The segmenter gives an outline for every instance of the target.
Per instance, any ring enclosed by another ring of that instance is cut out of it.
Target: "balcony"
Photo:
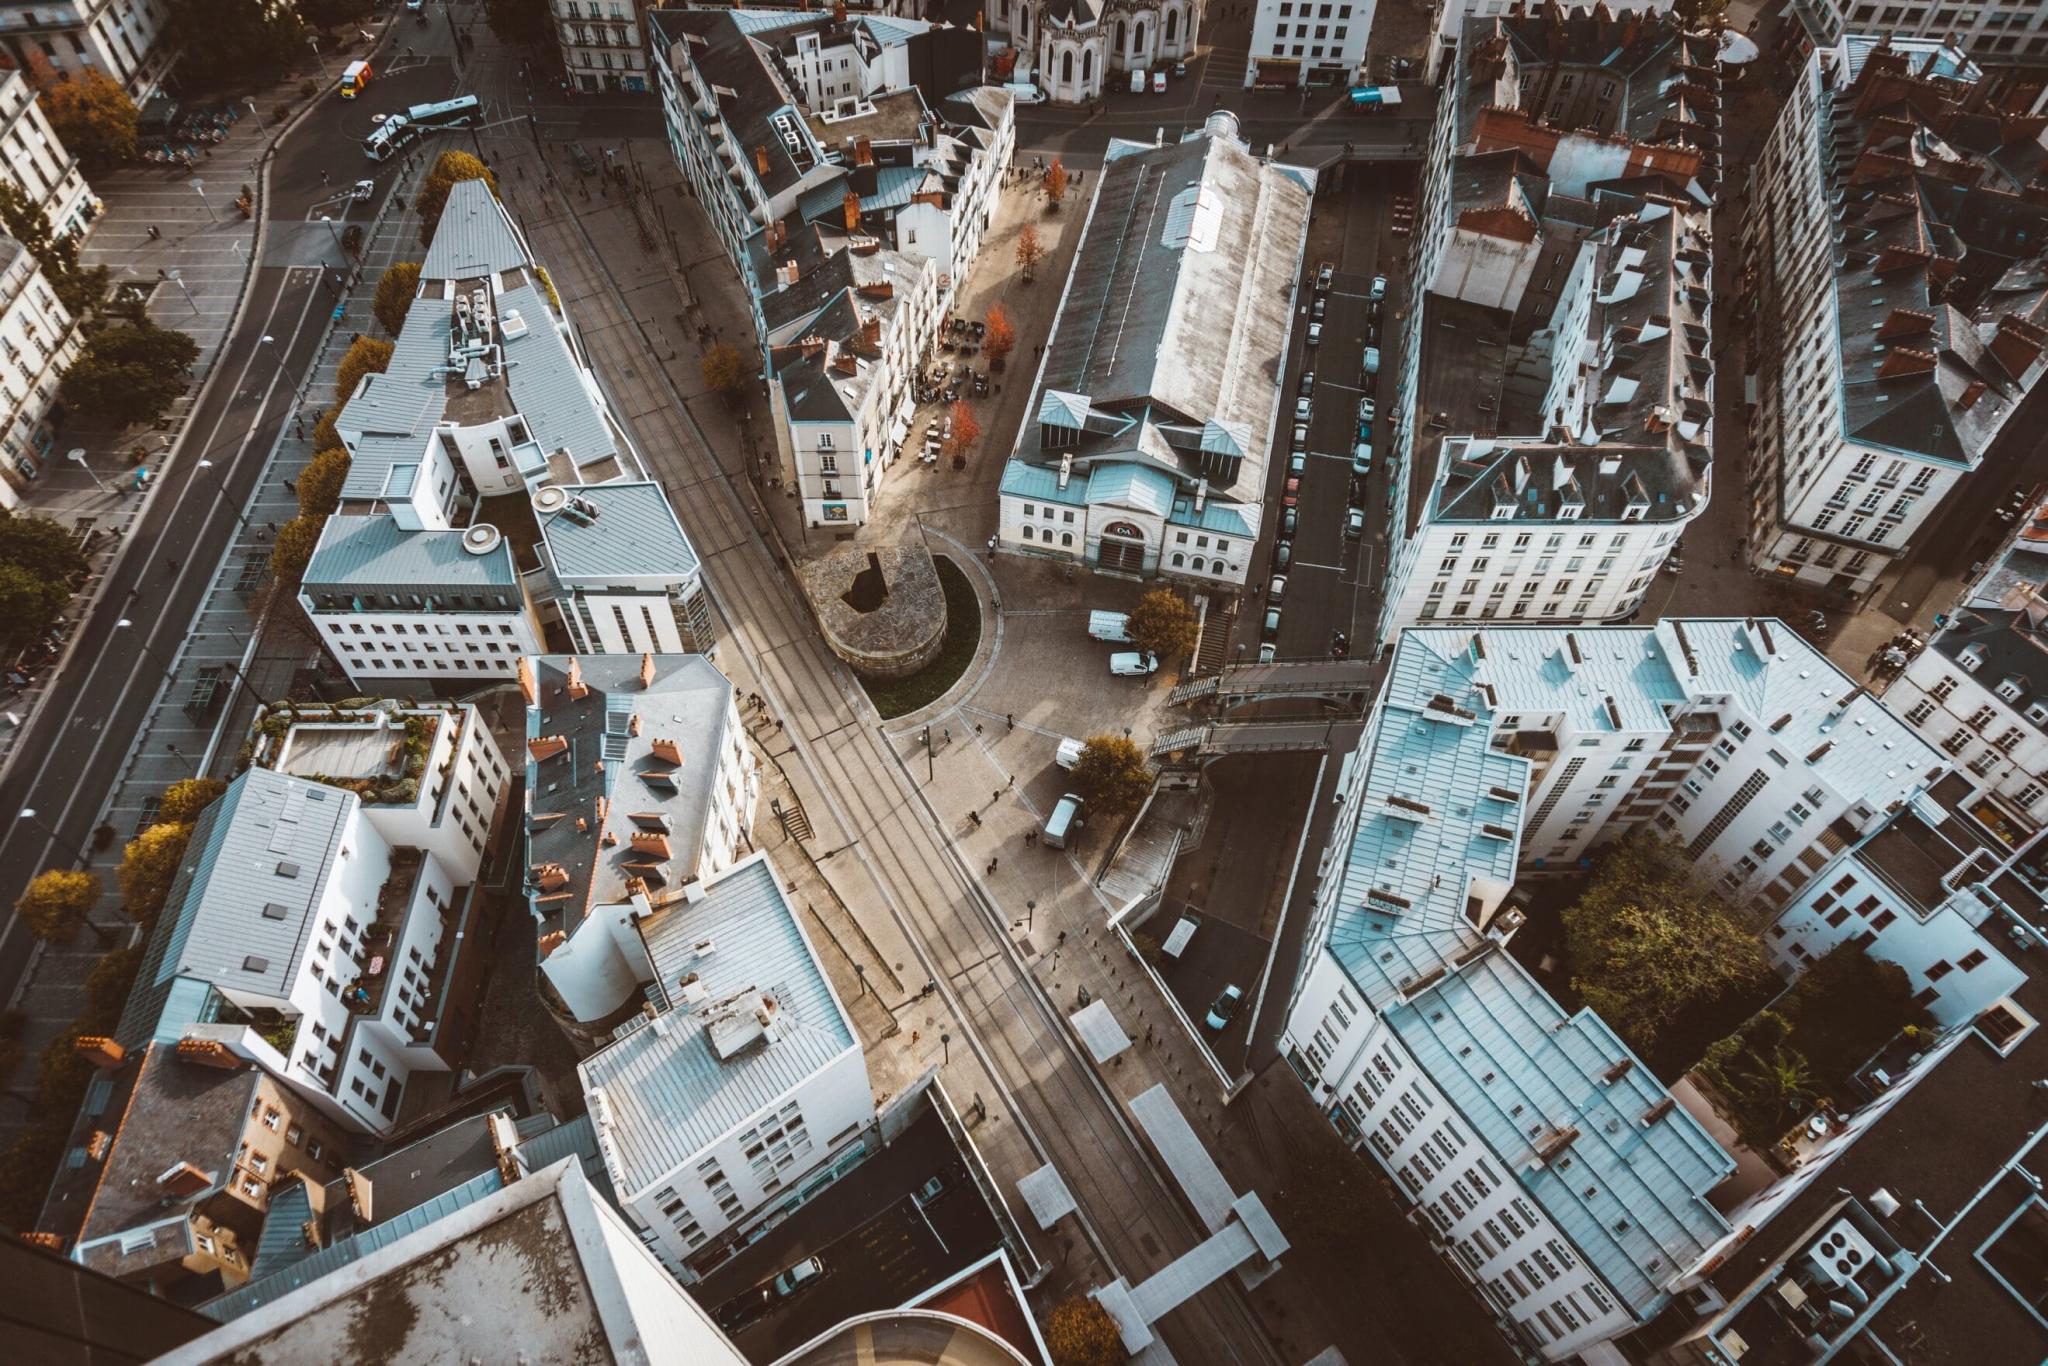
[[[344,1000],[352,1013],[359,1015],[378,1015],[391,981],[397,974],[396,953],[405,939],[406,916],[416,897],[425,854],[417,849],[401,847],[393,849],[390,872],[377,893],[375,920],[364,935],[363,945],[354,960],[358,973]]]

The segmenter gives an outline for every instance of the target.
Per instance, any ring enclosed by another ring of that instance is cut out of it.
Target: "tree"
[[[76,236],[56,237],[42,208],[12,181],[0,180],[0,226],[22,243],[37,260],[53,292],[75,320],[82,320],[107,294],[108,267],[81,267],[78,256],[79,242]]]
[[[326,518],[302,514],[283,525],[276,534],[270,564],[272,574],[276,582],[295,591],[301,581],[320,538]]]
[[[337,419],[342,406],[338,405],[322,413],[316,420],[313,431],[313,445],[316,452],[332,449],[340,448],[344,445],[337,431]]]
[[[383,272],[377,285],[373,301],[373,314],[388,333],[395,337],[400,331],[417,294],[421,262],[395,262]]]
[[[1168,589],[1155,589],[1143,595],[1130,613],[1126,632],[1134,645],[1163,659],[1177,655],[1193,653],[1198,637],[1198,621],[1193,608],[1176,593]]]
[[[74,939],[81,925],[90,925],[89,916],[101,893],[101,879],[91,872],[47,868],[34,877],[16,903],[15,910],[36,937],[47,942],[67,943]],[[105,931],[93,927],[104,941]]]
[[[1045,1341],[1056,1366],[1116,1366],[1127,1358],[1116,1322],[1096,1300],[1083,1294],[1075,1294],[1053,1307],[1045,1319]]]
[[[223,781],[211,778],[195,777],[175,781],[163,791],[156,816],[160,822],[182,824],[194,822],[207,806],[224,793],[226,785]]]
[[[495,177],[482,162],[468,152],[450,150],[442,152],[430,170],[416,198],[415,206],[420,218],[419,239],[423,247],[430,244],[449,195],[454,185],[462,181],[482,179],[494,195],[498,194]]]
[[[43,579],[64,582],[87,570],[89,560],[71,529],[46,516],[19,513],[0,518],[0,563],[15,565]]]
[[[52,127],[68,151],[78,157],[88,174],[109,170],[133,159],[136,155],[138,111],[123,86],[95,68],[87,68],[71,79],[57,82],[41,91],[40,97]]]
[[[105,953],[89,974],[84,984],[85,1011],[80,1018],[81,1027],[93,1034],[111,1034],[116,1027],[139,972],[143,955],[138,947],[122,946]]]
[[[961,398],[950,404],[949,412],[952,428],[949,453],[957,460],[964,459],[974,443],[982,434],[981,426],[968,400]]]
[[[1591,883],[1563,917],[1572,988],[1637,1051],[1650,1054],[1669,1032],[1692,1035],[1714,1016],[1770,991],[1777,982],[1755,932],[1728,902],[1706,885],[1681,847],[1644,830],[1625,836],[1605,853]]]
[[[338,366],[335,387],[336,397],[345,404],[354,393],[362,378],[369,373],[381,373],[388,367],[395,345],[389,340],[357,335]]]
[[[1015,250],[1016,264],[1028,278],[1035,266],[1046,254],[1035,225],[1025,224],[1019,232]]]
[[[1126,736],[1104,734],[1089,737],[1073,770],[1074,780],[1095,813],[1118,819],[1138,808],[1152,788],[1154,776],[1138,746]]]
[[[108,327],[92,336],[60,381],[60,392],[67,405],[126,426],[153,420],[184,391],[187,370],[198,358],[198,344],[186,334],[162,328],[147,321]]]
[[[505,43],[536,47],[552,37],[552,25],[546,0],[483,0],[486,21],[495,36]]]
[[[1057,211],[1061,204],[1068,185],[1068,174],[1065,170],[1062,162],[1057,156],[1047,168],[1043,177],[1043,187],[1052,210]]]
[[[297,496],[301,512],[311,516],[323,518],[335,512],[339,504],[341,491],[352,463],[351,458],[344,448],[334,447],[318,452],[299,474],[297,481]]]
[[[71,591],[68,585],[43,578],[17,565],[0,563],[0,624],[0,636],[4,636],[11,652],[31,642],[54,623],[70,599]]]
[[[293,5],[271,3],[267,0],[182,0],[170,10],[169,39],[182,49],[178,74],[185,83],[208,88],[226,88],[268,83],[309,54],[308,30]]]
[[[713,392],[732,402],[742,390],[748,378],[746,360],[732,344],[721,342],[712,346],[704,353],[700,362],[700,371],[706,385]]]
[[[993,365],[1000,365],[1014,349],[1016,342],[1016,329],[1006,309],[999,303],[991,308],[985,321],[985,333],[981,346]]]
[[[145,924],[151,922],[164,906],[178,874],[193,827],[190,823],[164,822],[151,825],[127,844],[117,875],[125,910],[130,917]]]
[[[308,24],[318,28],[327,29],[362,23],[370,14],[374,6],[371,0],[295,0],[301,18]]]

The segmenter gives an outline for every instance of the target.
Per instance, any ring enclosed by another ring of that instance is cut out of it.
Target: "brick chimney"
[[[125,1058],[125,1051],[122,1045],[110,1038],[98,1036],[84,1036],[75,1040],[74,1049],[77,1055],[95,1067],[105,1069],[119,1066]]]
[[[765,145],[758,145],[755,150],[754,156],[756,168],[759,175],[764,178],[770,173],[769,151]]]
[[[881,339],[881,322],[879,317],[871,315],[863,320],[860,332],[860,339],[864,346],[879,354]]]
[[[658,758],[672,764],[681,765],[684,761],[678,744],[673,738],[661,737],[654,739],[651,743],[652,753]]]
[[[1999,319],[1996,331],[1988,345],[1990,353],[2014,380],[2023,380],[2042,353],[2048,333],[2013,314],[2004,314]]]
[[[630,841],[630,846],[634,851],[654,854],[664,859],[671,857],[671,850],[667,835],[657,831],[642,831],[633,832]]]
[[[530,657],[521,655],[516,664],[516,674],[520,691],[527,705],[532,706],[537,705],[539,700],[539,691]]]
[[[572,700],[582,700],[588,696],[590,690],[583,676],[580,665],[580,658],[572,656],[569,663],[565,691]]]
[[[156,1184],[169,1196],[175,1198],[194,1196],[212,1187],[214,1183],[212,1176],[188,1161],[181,1161],[156,1177]]]
[[[856,141],[854,149],[854,162],[856,166],[872,166],[874,162],[871,140],[863,136]]]
[[[842,201],[842,209],[844,225],[848,231],[857,231],[861,223],[861,201],[859,195],[849,189],[844,195]]]
[[[651,687],[655,679],[656,668],[654,655],[650,652],[643,652],[638,673],[639,686],[644,689]],[[633,719],[633,733],[638,734],[638,717],[636,713]]]
[[[540,959],[544,960],[558,947],[566,941],[566,933],[561,930],[555,930],[542,937],[538,942],[537,948]]]
[[[813,333],[805,336],[799,340],[798,345],[803,356],[807,359],[815,359],[822,356],[826,348],[825,338]]]
[[[219,1040],[187,1038],[179,1041],[175,1054],[180,1061],[229,1071],[240,1070],[246,1062]]]
[[[528,741],[530,756],[535,762],[541,762],[566,752],[569,746],[566,738],[560,735],[535,737]]]
[[[532,870],[535,881],[543,892],[551,892],[560,890],[568,884],[569,878],[565,869],[561,864],[552,862],[534,866]]]

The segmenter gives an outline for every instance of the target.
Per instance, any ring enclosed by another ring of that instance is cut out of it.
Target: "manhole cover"
[[[1019,948],[1027,959],[1034,956],[1038,953],[1031,939],[1028,936],[1018,941]]]

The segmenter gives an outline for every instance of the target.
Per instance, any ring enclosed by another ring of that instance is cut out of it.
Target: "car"
[[[721,1303],[713,1310],[713,1316],[718,1325],[728,1333],[737,1332],[762,1316],[775,1304],[775,1297],[768,1285],[757,1285]]]
[[[1282,500],[1284,506],[1291,507],[1298,505],[1301,485],[1301,479],[1297,476],[1290,476],[1286,481],[1284,486]]]
[[[1325,260],[1318,265],[1314,288],[1319,293],[1327,291],[1332,287],[1334,276],[1334,264]]]
[[[1376,299],[1368,299],[1366,306],[1367,320],[1377,322],[1380,317],[1380,301]]]
[[[1321,321],[1325,318],[1327,309],[1327,298],[1319,294],[1311,301],[1310,316],[1313,321]]]
[[[1156,657],[1148,651],[1128,651],[1113,653],[1109,659],[1109,670],[1113,676],[1144,677],[1156,672],[1158,665]]]
[[[1364,342],[1370,346],[1378,346],[1380,339],[1377,324],[1368,323],[1364,330]]]
[[[1373,436],[1372,423],[1362,420],[1358,425],[1357,435],[1356,439],[1360,442],[1370,442]]]
[[[359,179],[352,184],[350,196],[354,201],[362,202],[370,200],[376,193],[376,182],[372,179]]]
[[[1306,425],[1297,422],[1292,428],[1291,451],[1305,451],[1308,437],[1308,429]]]
[[[1357,508],[1352,508],[1347,513],[1344,531],[1344,537],[1348,540],[1358,540],[1362,538],[1364,526],[1364,514],[1362,510]]]
[[[1322,322],[1314,322],[1309,325],[1306,335],[1306,345],[1312,348],[1319,346],[1322,337],[1323,327]]]
[[[1376,417],[1376,407],[1374,399],[1370,396],[1364,396],[1358,401],[1357,418],[1362,422],[1370,422]]]
[[[572,142],[569,146],[570,153],[580,173],[587,175],[594,174],[597,169],[595,160],[581,142]]]
[[[1363,364],[1365,373],[1370,376],[1379,374],[1380,356],[1378,348],[1373,346],[1366,346],[1363,355]]]
[[[813,1284],[824,1275],[825,1268],[822,1258],[814,1256],[797,1263],[783,1271],[773,1278],[770,1287],[777,1299],[787,1299]]]
[[[1281,620],[1281,611],[1277,608],[1270,608],[1264,615],[1261,627],[1260,636],[1261,640],[1269,642],[1276,640]]]
[[[1289,475],[1299,476],[1305,473],[1306,463],[1306,452],[1298,449],[1290,454],[1288,467]]]
[[[1167,75],[1165,69],[1152,72],[1152,93],[1164,93],[1167,89]]]
[[[1296,533],[1298,519],[1296,509],[1291,508],[1283,508],[1280,535],[1290,540]]]
[[[1175,61],[1172,67],[1172,74],[1177,79],[1186,77],[1186,65],[1184,61]]]
[[[1276,572],[1284,571],[1289,567],[1291,560],[1291,544],[1283,539],[1275,543],[1272,561],[1272,567]]]
[[[1101,642],[1127,644],[1131,642],[1128,632],[1129,613],[1093,609],[1089,614],[1087,633],[1090,638]]]
[[[1362,509],[1367,499],[1368,486],[1367,481],[1364,477],[1354,477],[1349,482],[1347,501],[1348,507]]]
[[[1268,588],[1267,595],[1269,604],[1277,607],[1283,600],[1287,579],[1285,575],[1277,574],[1271,578]]]
[[[1303,371],[1298,380],[1298,395],[1304,397],[1312,395],[1315,381],[1315,373],[1312,369]]]
[[[1084,749],[1084,742],[1076,738],[1062,738],[1056,749],[1055,763],[1060,769],[1071,770],[1078,764]]]
[[[1312,417],[1312,400],[1305,396],[1297,399],[1294,412],[1295,420],[1300,423],[1307,423]]]
[[[1351,464],[1351,473],[1356,476],[1363,476],[1369,474],[1372,466],[1373,454],[1372,448],[1368,443],[1360,442],[1354,448]]]
[[[1222,1031],[1232,1022],[1242,1005],[1244,993],[1240,987],[1232,984],[1226,986],[1210,1006],[1204,1021],[1207,1028],[1216,1031]]]
[[[410,12],[419,13],[423,12],[424,0],[406,0],[406,9]]]
[[[1387,286],[1387,278],[1383,275],[1377,275],[1373,280],[1368,292],[1368,298],[1372,300],[1379,300],[1385,297]]]
[[[1277,656],[1277,651],[1275,645],[1268,643],[1263,643],[1258,647],[1257,663],[1262,664],[1269,664],[1274,662]]]

